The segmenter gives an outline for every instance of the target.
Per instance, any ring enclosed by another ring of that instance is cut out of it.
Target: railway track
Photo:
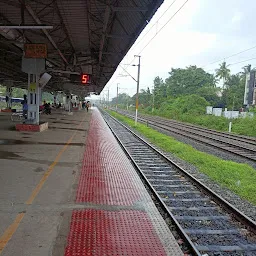
[[[154,128],[158,128],[193,140],[216,148],[248,159],[255,162],[256,160],[256,138],[252,138],[219,132],[198,127],[191,125],[184,124],[174,121],[157,117],[139,116],[138,119],[139,122],[146,124]],[[119,111],[119,113],[131,118],[135,117],[129,113],[125,111]]]
[[[118,121],[106,113],[102,112],[105,120],[123,148],[146,183],[165,211],[172,220],[181,236],[189,245],[194,255],[221,256],[256,256],[256,223],[234,207],[222,198],[180,167],[142,139]]]

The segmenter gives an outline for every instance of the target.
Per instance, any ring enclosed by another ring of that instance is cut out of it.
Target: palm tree
[[[228,65],[229,66],[228,64],[227,66],[225,61],[221,64],[220,65],[219,69],[216,69],[216,77],[219,78],[223,79],[223,88],[222,88],[224,91],[225,84],[227,80],[230,75],[230,69],[228,69]]]

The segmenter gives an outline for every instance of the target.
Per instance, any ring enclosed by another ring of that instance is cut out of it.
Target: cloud
[[[231,20],[231,24],[236,25],[241,22],[243,15],[241,12],[236,12],[233,16]]]
[[[146,36],[141,40],[142,37],[167,9],[173,0],[165,0],[158,12],[144,31],[137,42],[142,41],[138,44],[135,44],[122,62],[124,64],[130,63],[134,58],[135,53],[137,55],[150,40],[150,44],[142,51],[141,66],[141,88],[152,87],[154,77],[159,76],[165,79],[172,67],[177,68],[183,68],[189,65],[206,66],[205,70],[215,70],[224,59],[226,57],[256,45],[255,37],[249,24],[253,24],[254,20],[254,11],[256,7],[256,0],[250,0],[245,6],[243,0],[216,0],[212,1],[198,0],[189,1],[185,6],[164,28],[151,42],[151,39],[156,33],[171,17],[186,0],[178,0],[159,21],[157,27],[155,25]],[[111,96],[116,96],[116,83],[120,83],[120,87],[127,88],[127,92],[131,95],[136,92],[136,83],[129,77],[115,79],[119,73],[124,73],[120,67],[118,70],[107,86],[111,85]],[[255,49],[227,59],[228,64],[248,59],[254,57],[256,53]],[[232,66],[231,69],[232,73],[239,72],[243,66],[249,63],[256,66],[256,60]],[[128,70],[136,79],[137,76],[137,67],[129,67]],[[217,63],[209,64],[217,60],[221,60]],[[135,59],[133,63],[137,64],[138,60]]]

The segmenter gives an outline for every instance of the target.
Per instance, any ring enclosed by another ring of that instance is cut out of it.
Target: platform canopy
[[[164,0],[32,0],[0,0],[0,83],[5,83],[5,81],[13,81],[13,86],[26,88],[27,84],[27,75],[21,71],[21,62],[23,54],[24,43],[39,43],[46,44],[48,52],[46,62],[46,72],[52,75],[52,78],[46,87],[47,90],[56,91],[61,91],[84,96],[91,92],[98,94],[100,93],[115,71],[118,65],[121,61],[163,1]],[[91,75],[90,84],[85,85],[81,85],[80,81],[75,81],[74,77],[78,76],[82,73]],[[22,29],[16,26],[30,27],[30,29]],[[35,29],[39,25],[43,27]]]

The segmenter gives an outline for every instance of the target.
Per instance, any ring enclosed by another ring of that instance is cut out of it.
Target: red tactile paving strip
[[[98,110],[94,110],[92,116],[86,143],[86,147],[80,179],[76,197],[76,203],[90,203],[97,204],[97,209],[89,209],[73,210],[71,220],[70,230],[65,251],[65,256],[140,256],[167,256],[166,251],[171,255],[182,255],[180,250],[174,239],[170,233],[166,232],[167,227],[156,208],[152,207],[148,207],[148,203],[152,203],[150,196],[147,192],[130,162],[122,150],[104,121],[101,116]],[[147,206],[147,210],[140,211],[135,207],[143,201]],[[125,210],[115,206],[126,206]],[[164,249],[171,244],[171,248]],[[170,242],[167,246],[166,239]],[[99,208],[104,206],[104,210]]]
[[[129,161],[115,139],[98,111],[93,111],[93,112],[86,144],[86,149],[84,157],[83,164],[76,197],[76,203],[89,202],[97,204],[116,205],[133,205],[135,201],[139,200],[141,196],[140,190],[141,184],[138,186],[134,178],[135,173],[131,166]]]
[[[167,255],[163,248],[161,242],[152,225],[150,220],[145,212],[131,210],[115,211],[94,210],[90,209],[88,210],[77,210],[73,211],[70,231],[66,249],[65,256],[80,256],[84,255],[105,256],[163,256]]]

